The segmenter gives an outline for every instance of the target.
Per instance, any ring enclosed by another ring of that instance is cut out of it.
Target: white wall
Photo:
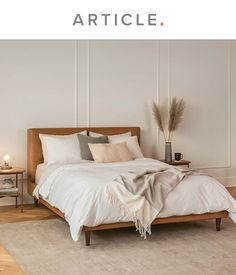
[[[142,130],[142,148],[147,156],[163,157],[163,151],[164,147],[162,135],[158,133],[152,114],[150,106],[153,99],[166,104],[170,97],[175,95],[185,98],[187,105],[184,121],[174,139],[174,151],[182,151],[186,158],[192,160],[192,167],[202,167],[209,173],[216,176],[226,184],[234,184],[236,177],[236,148],[234,142],[236,134],[235,120],[236,114],[236,80],[234,76],[236,72],[236,42],[224,41],[123,41],[0,41],[0,104],[1,108],[0,155],[7,151],[15,156],[15,165],[26,167],[26,129],[32,127],[110,126],[140,126]],[[1,199],[0,204],[13,202],[8,199]]]

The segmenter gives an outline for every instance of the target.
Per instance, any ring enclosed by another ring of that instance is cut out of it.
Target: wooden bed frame
[[[32,196],[35,185],[35,177],[36,169],[38,164],[43,163],[43,159],[41,143],[39,137],[39,133],[46,134],[64,135],[76,133],[80,131],[86,130],[104,134],[105,135],[121,134],[126,132],[131,131],[132,135],[136,135],[140,141],[140,127],[116,127],[94,128],[88,128],[40,128],[28,129],[28,142],[27,140],[28,152],[27,166],[28,174],[28,193]],[[174,216],[166,218],[156,218],[152,224],[160,224],[171,223],[184,222],[205,220],[214,219],[216,220],[216,230],[220,232],[221,219],[228,217],[228,211],[223,211],[219,212],[200,214],[196,214],[181,216]],[[106,224],[102,224],[98,226],[92,227],[83,226],[82,232],[83,230],[85,233],[85,241],[86,245],[90,245],[90,236],[92,231],[101,230],[120,228],[129,227],[134,227],[134,222],[120,222],[118,223]],[[38,201],[35,197],[34,200],[36,207],[39,202],[64,219],[64,214],[58,209],[52,206],[47,202],[40,197]]]

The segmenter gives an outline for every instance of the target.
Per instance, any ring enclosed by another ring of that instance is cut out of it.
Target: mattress
[[[157,167],[167,167],[168,165],[156,160],[143,158],[127,162],[98,164],[93,162],[67,165],[54,165],[46,166],[40,165],[37,176],[38,184],[34,191],[35,196],[40,196],[51,204],[65,214],[65,218],[68,222],[73,240],[77,241],[83,226],[95,226],[100,224],[131,221],[131,217],[125,216],[120,210],[109,203],[104,190],[107,184],[109,184],[121,174],[130,171],[142,169],[154,169]],[[163,217],[194,214],[201,214],[211,212],[216,212],[226,210],[230,213],[230,217],[236,222],[236,202],[223,185],[213,178],[206,175],[190,176],[183,179],[169,194],[161,211],[158,216]]]
[[[44,172],[48,167],[48,165],[44,163],[42,163],[38,165],[36,171],[35,180],[35,182],[37,185],[41,177]]]
[[[43,174],[44,176],[45,172],[46,171],[47,171],[47,175],[48,174],[52,172],[63,165],[64,164],[50,164],[42,163],[38,165],[37,165],[35,177],[35,183],[38,184]],[[80,162],[74,163],[72,164],[80,164],[89,163],[93,163],[93,161],[85,160],[81,160]]]

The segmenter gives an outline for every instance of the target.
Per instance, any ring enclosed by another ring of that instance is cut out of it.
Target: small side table
[[[15,197],[16,199],[16,209],[17,207],[17,199],[20,195],[21,197],[21,212],[23,212],[23,175],[25,171],[25,169],[18,167],[14,167],[10,169],[0,169],[0,175],[15,175],[16,182],[16,186],[18,189],[19,174],[21,177],[21,181],[20,179],[21,185],[21,191],[16,193],[8,193],[10,194],[4,193],[0,194],[0,198],[5,197]]]
[[[183,160],[177,161],[173,160],[169,162],[165,161],[166,160],[161,160],[161,161],[166,163],[170,165],[177,166],[182,166],[186,165],[189,169],[189,166],[191,162],[192,161],[187,160]]]

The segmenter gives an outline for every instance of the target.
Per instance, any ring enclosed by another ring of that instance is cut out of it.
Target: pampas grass
[[[163,121],[162,119],[160,107],[154,102],[153,103],[153,114],[156,122],[161,132],[163,132],[164,138],[166,142],[165,130],[164,132]]]
[[[154,101],[153,104],[153,111],[154,117],[159,128],[162,133],[163,131],[165,142],[171,142],[171,140],[173,136],[174,131],[176,131],[180,124],[183,118],[183,115],[185,107],[185,103],[183,99],[184,98],[178,99],[175,96],[171,101],[170,107],[169,110],[168,131],[168,138],[166,138],[166,135],[165,130],[163,124],[163,120],[160,107]]]

